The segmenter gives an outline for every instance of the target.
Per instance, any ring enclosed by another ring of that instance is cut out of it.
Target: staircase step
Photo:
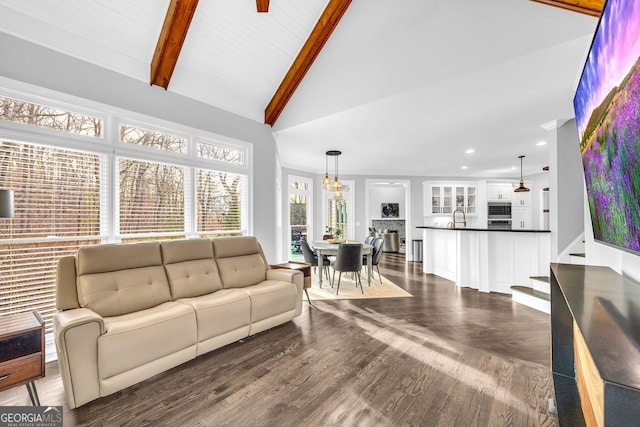
[[[547,283],[550,283],[550,277],[548,276],[530,276],[530,279],[539,281]]]
[[[522,286],[511,286],[511,290],[523,293],[546,301],[550,301],[550,294],[535,290],[533,288]]]
[[[545,313],[550,314],[550,296],[548,293],[542,292],[526,286],[511,286],[512,294],[512,300],[515,302],[529,307]]]

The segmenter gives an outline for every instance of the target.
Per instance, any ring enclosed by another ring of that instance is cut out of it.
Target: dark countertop
[[[551,263],[552,281],[558,284],[567,306],[586,342],[590,353],[601,377],[605,381],[640,389],[640,315],[640,285],[626,278],[607,267],[602,267]]]
[[[454,229],[445,227],[433,226],[418,226],[415,228],[422,229],[449,230],[454,231],[477,231],[500,232],[507,232],[544,233],[550,233],[550,230],[530,229],[499,229],[477,228],[466,227],[464,228],[458,228]]]

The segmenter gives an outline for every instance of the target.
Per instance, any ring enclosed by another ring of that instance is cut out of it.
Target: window
[[[153,234],[153,238],[163,234],[168,235],[178,233],[184,235],[185,226],[184,219],[184,168],[160,163],[126,159],[119,159],[119,183],[118,187],[119,201],[119,231],[121,235]]]
[[[103,111],[105,119],[56,107],[31,103],[0,94],[0,188],[12,188],[15,193],[15,218],[0,220],[0,316],[37,309],[46,322],[47,331],[51,331],[51,319],[55,311],[55,271],[59,257],[75,254],[82,245],[112,242],[126,242],[202,236],[211,238],[229,235],[242,235],[250,232],[249,214],[250,148],[242,143],[215,142],[212,135],[200,135],[201,131],[180,127],[174,132],[171,125],[156,119],[149,119],[150,125],[134,125],[118,116],[123,113],[102,107],[89,107],[93,111]],[[99,144],[81,144],[97,138],[103,138]],[[60,132],[43,131],[38,128],[52,129]],[[103,128],[117,131],[105,134]],[[211,142],[196,142],[209,138]]]
[[[197,210],[196,229],[201,236],[214,235],[223,236],[241,235],[245,234],[247,226],[246,222],[248,206],[247,177],[242,175],[214,171],[202,169],[198,169],[196,173]]]
[[[100,243],[100,155],[7,141],[1,141],[0,146],[0,188],[14,189],[15,205],[15,217],[11,219],[0,219],[0,313],[17,313],[37,309],[47,322],[47,329],[51,330],[50,320],[55,312],[55,267],[59,257],[75,253],[80,245]]]
[[[166,133],[149,130],[123,124],[120,127],[120,141],[126,143],[158,149],[178,153],[186,153],[187,149],[187,140],[181,137]]]
[[[290,237],[291,245],[290,258],[294,259],[302,257],[301,241],[308,239],[309,232],[312,228],[311,223],[313,206],[312,203],[312,189],[313,181],[305,178],[289,176],[289,217]]]
[[[198,142],[198,157],[211,160],[217,160],[233,164],[244,165],[245,163],[243,151],[234,148],[224,147],[219,145],[203,142]]]
[[[0,119],[8,121],[52,129],[69,133],[100,138],[102,135],[103,121],[98,118],[40,105],[7,97],[0,96]]]

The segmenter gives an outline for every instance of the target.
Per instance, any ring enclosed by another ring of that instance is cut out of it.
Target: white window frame
[[[287,253],[290,257],[292,243],[291,234],[291,220],[290,197],[293,195],[302,195],[306,197],[307,203],[307,225],[306,223],[307,231],[307,240],[309,241],[313,240],[313,189],[314,181],[313,179],[294,175],[288,175],[287,188],[288,188],[287,199],[287,225],[288,223],[287,231],[288,239]],[[307,190],[296,189],[291,186],[294,181],[303,182],[307,184]]]

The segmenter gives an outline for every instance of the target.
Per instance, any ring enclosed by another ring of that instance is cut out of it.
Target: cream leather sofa
[[[55,340],[62,379],[69,407],[74,408],[132,385],[212,350],[286,322],[299,315],[302,307],[303,275],[300,271],[270,269],[258,241],[253,237],[233,237],[210,240],[203,239],[127,244],[109,244],[81,248],[75,257],[65,257],[59,260],[57,275],[57,306],[60,311],[54,317]]]

